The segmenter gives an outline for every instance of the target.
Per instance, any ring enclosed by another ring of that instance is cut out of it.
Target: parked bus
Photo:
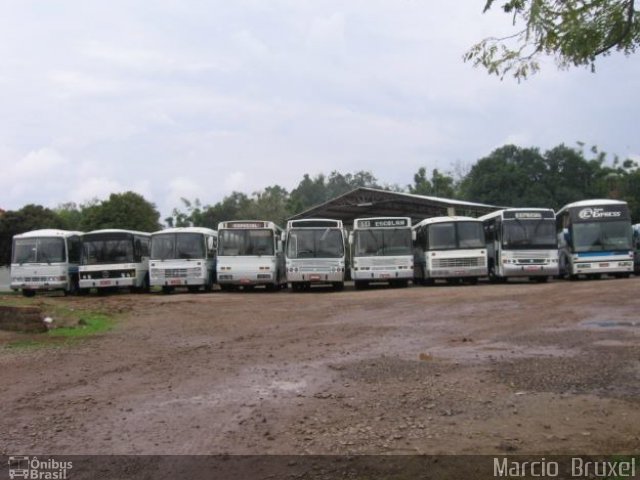
[[[329,219],[302,219],[289,221],[285,232],[286,246],[286,266],[287,280],[291,285],[292,290],[297,291],[309,289],[312,284],[330,284],[337,290],[343,289],[345,277],[345,236],[342,221]]]
[[[271,221],[228,221],[219,223],[218,227],[219,235],[219,246],[217,268],[217,279],[222,290],[231,290],[241,286],[247,289],[262,285],[268,290],[276,290],[286,286],[286,278],[282,248],[282,229]]]
[[[31,297],[39,290],[60,290],[66,293],[77,293],[79,286],[78,269],[81,253],[81,232],[68,231],[51,229],[44,229],[27,232],[13,237],[11,266],[10,273],[10,288],[16,291],[21,290],[24,296]]]
[[[163,293],[169,293],[177,287],[185,287],[191,292],[196,292],[202,289],[206,291],[212,291],[216,275],[217,232],[211,229],[196,227],[180,227],[166,229],[151,234],[151,250],[149,267],[150,285],[162,287]]]
[[[150,249],[150,234],[136,231],[113,229],[106,229],[85,233],[82,237],[82,251],[81,264],[79,268],[80,280],[80,290],[85,292],[92,288],[102,291],[120,288],[130,288],[135,291],[149,291],[149,276],[148,272]]]
[[[351,277],[354,281],[356,288],[366,288],[370,283],[379,282],[387,282],[392,286],[406,287],[408,283],[413,277],[412,233],[410,218],[402,217],[394,217],[384,218],[379,217],[375,218],[355,218],[353,231],[349,236],[349,240],[351,255]]]
[[[480,218],[484,225],[488,259],[488,271],[491,281],[505,281],[512,277],[525,277],[540,282],[546,282],[550,277],[558,275],[558,245],[555,233],[554,214],[552,209],[532,208],[509,208],[488,214]]]
[[[414,265],[414,275],[416,283],[427,284],[432,284],[439,278],[451,283],[462,281],[473,284],[477,283],[479,278],[487,276],[487,255],[482,222],[475,218],[459,216],[445,216],[426,219],[420,222],[413,227],[415,234]]]
[[[640,273],[640,224],[634,224],[633,227],[633,235],[634,257],[634,274],[637,275]]]
[[[580,275],[585,275],[589,278],[598,278],[603,274],[609,274],[619,277],[628,277],[634,268],[634,255],[632,239],[632,228],[628,206],[626,202],[615,200],[602,199],[575,202],[564,206],[556,215],[556,222],[560,252],[560,273],[574,280]]]

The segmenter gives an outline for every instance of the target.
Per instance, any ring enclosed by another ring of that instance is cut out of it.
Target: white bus
[[[640,224],[634,224],[633,227],[633,235],[634,257],[634,274],[637,275],[640,273]]]
[[[574,280],[580,275],[585,275],[590,278],[598,278],[603,274],[611,274],[618,277],[630,276],[634,268],[634,255],[632,239],[632,228],[628,206],[626,202],[615,200],[602,199],[580,201],[568,204],[558,211],[556,218],[557,231],[560,248],[560,273]]]
[[[211,292],[215,283],[216,269],[217,232],[211,229],[198,227],[177,227],[151,233],[151,250],[149,268],[150,286],[161,286],[163,293],[169,293],[177,287],[185,287],[191,292],[196,292],[202,289]]]
[[[492,281],[505,281],[512,277],[525,277],[540,282],[546,282],[550,277],[558,275],[558,246],[555,231],[555,216],[553,210],[540,208],[510,208],[490,213],[479,219],[483,221],[487,248],[489,276]]]
[[[68,231],[52,229],[45,229],[28,232],[13,236],[10,288],[16,291],[21,290],[24,296],[31,297],[39,290],[60,290],[66,293],[77,293],[79,288],[78,277],[78,266],[80,262],[81,248],[81,232]]]
[[[406,287],[413,276],[412,231],[410,218],[402,217],[355,218],[353,231],[349,236],[349,240],[351,255],[351,278],[358,289],[367,287],[370,283],[379,282],[387,282],[392,286]]]
[[[222,290],[231,290],[241,286],[245,289],[250,289],[255,286],[264,285],[267,290],[278,290],[286,285],[286,275],[284,269],[284,259],[282,249],[281,229],[274,222],[250,220],[248,221],[228,221],[219,223],[218,227],[219,235],[219,242],[217,268],[217,280]]]
[[[445,216],[426,219],[420,222],[413,227],[415,233],[414,266],[414,275],[416,283],[427,284],[432,284],[438,279],[443,279],[450,283],[456,283],[463,281],[473,284],[477,283],[479,277],[487,277],[487,255],[482,222],[476,218],[460,216]]]
[[[135,291],[149,291],[149,279],[148,270],[150,250],[150,233],[116,229],[106,229],[93,231],[82,235],[82,255],[79,269],[80,281],[80,290],[85,292],[92,288],[104,291],[122,288],[129,288]]]
[[[286,244],[286,260],[287,280],[291,285],[292,290],[297,291],[309,289],[312,284],[331,284],[336,291],[343,289],[345,277],[345,236],[342,221],[329,219],[303,219],[299,220],[289,220],[285,234]]]

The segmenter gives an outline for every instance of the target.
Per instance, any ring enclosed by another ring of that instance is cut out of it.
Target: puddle
[[[582,322],[582,326],[599,327],[604,328],[627,327],[640,327],[640,321],[624,321],[602,320],[596,321],[588,321]]]

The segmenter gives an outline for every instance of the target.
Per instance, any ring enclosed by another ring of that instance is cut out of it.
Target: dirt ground
[[[402,289],[379,288],[362,291],[265,292],[151,295],[118,294],[106,297],[62,297],[50,300],[71,307],[90,307],[118,314],[116,328],[66,347],[34,349],[5,348],[20,335],[0,331],[0,454],[279,454],[391,454],[494,453],[575,454],[638,453],[640,447],[640,278],[572,282],[556,281],[545,284],[514,283],[499,285],[414,287]]]

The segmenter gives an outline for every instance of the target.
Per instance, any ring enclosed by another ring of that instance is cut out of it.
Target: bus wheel
[[[368,287],[368,283],[367,281],[359,280],[355,280],[354,283],[355,288],[359,290],[360,290],[364,289]]]
[[[478,278],[476,277],[471,277],[467,279],[466,278],[466,283],[468,283],[470,285],[477,285],[478,283]]]
[[[406,280],[396,280],[392,282],[392,285],[397,288],[406,288],[408,285],[408,281]]]
[[[85,296],[89,294],[90,293],[90,289],[88,288],[78,288],[77,295],[80,296]]]
[[[420,283],[425,286],[431,286],[435,285],[435,279],[433,278],[423,278],[421,282]]]
[[[33,290],[27,289],[23,289],[22,291],[22,295],[25,297],[31,297],[35,296],[36,292]]]
[[[333,282],[333,289],[336,291],[342,291],[344,288],[344,282]]]
[[[550,277],[545,276],[541,276],[539,277],[535,277],[534,280],[538,283],[547,283],[549,278]]]
[[[190,293],[198,293],[200,289],[200,286],[192,285],[190,286],[187,287],[187,288]]]
[[[162,286],[162,293],[164,294],[168,294],[172,293],[173,289],[173,287],[167,286]]]

